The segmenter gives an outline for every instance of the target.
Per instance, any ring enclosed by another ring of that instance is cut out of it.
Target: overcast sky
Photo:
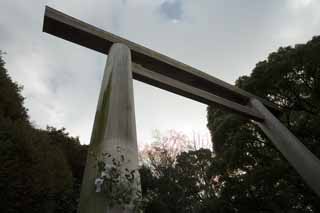
[[[278,47],[303,43],[320,33],[320,0],[270,0],[266,1],[246,0],[92,0],[42,0],[0,0],[0,49],[8,53],[5,56],[6,66],[12,78],[24,87],[23,94],[26,98],[25,103],[32,121],[37,127],[44,128],[47,124],[59,128],[64,127],[74,136],[79,136],[82,143],[89,143],[101,80],[106,60],[106,56],[42,32],[42,28],[45,5],[48,5],[65,13],[108,31],[155,50],[206,72],[232,84],[241,75],[249,74],[257,62],[266,58],[271,51],[275,51]],[[163,131],[174,129],[192,136],[192,132],[208,137],[208,131],[206,127],[206,106],[201,104],[139,82],[135,81],[134,86],[137,129],[139,143],[150,142],[153,129]]]

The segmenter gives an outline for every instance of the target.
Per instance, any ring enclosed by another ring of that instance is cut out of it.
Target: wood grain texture
[[[94,166],[96,162],[94,155],[99,157],[104,153],[109,153],[115,158],[119,160],[122,153],[127,161],[121,169],[138,170],[138,151],[136,133],[135,117],[131,63],[131,56],[129,48],[122,44],[114,44],[111,49],[107,62],[100,92],[98,104],[94,124],[84,176],[80,198],[79,213],[106,213],[131,212],[129,208],[122,210],[118,208],[112,209],[107,209],[107,201],[102,193],[95,192],[94,181],[98,174],[97,170]],[[133,186],[136,190],[140,190],[139,177],[138,172],[136,172],[136,180]],[[121,153],[117,152],[120,146]],[[107,164],[113,163],[108,160]]]
[[[265,120],[262,122],[257,122],[257,124],[276,147],[301,176],[314,192],[320,197],[320,160],[299,141],[280,121],[271,114],[268,110],[260,101],[256,100],[251,100],[251,105],[265,117]]]
[[[229,84],[206,73],[178,61],[152,50],[130,41],[105,31],[81,21],[49,7],[46,7],[43,27],[43,31],[56,36],[107,55],[110,48],[113,43],[122,43],[128,46],[131,50],[133,62],[142,66],[147,69],[182,82],[186,84],[224,98],[242,105],[247,105],[250,99],[254,98],[258,99],[274,113],[281,111],[278,106],[236,87]],[[133,77],[138,80],[148,83],[148,77],[146,76],[136,75],[134,73]]]

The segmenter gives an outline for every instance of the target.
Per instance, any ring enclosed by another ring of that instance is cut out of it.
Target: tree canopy
[[[0,212],[12,213],[19,212],[26,213],[30,212],[37,213],[72,212],[76,210],[85,159],[87,147],[81,146],[78,139],[68,136],[64,129],[58,130],[50,126],[47,130],[35,129],[29,121],[27,110],[23,105],[24,98],[21,94],[22,87],[13,81],[9,76],[0,51],[0,166]]]
[[[305,184],[301,178],[257,127],[244,118],[239,116],[226,113],[213,106],[208,108],[208,126],[211,132],[214,150],[216,154],[216,161],[220,163],[214,170],[222,184],[219,199],[228,201],[224,203],[234,212],[319,212],[320,208],[317,197]],[[320,158],[320,133],[319,128],[320,120],[320,38],[319,36],[304,44],[293,47],[282,47],[276,52],[271,53],[267,60],[257,63],[250,76],[242,76],[236,82],[236,86],[280,105],[283,109],[283,114],[279,116],[282,121],[316,156]]]
[[[19,120],[27,121],[28,120],[27,109],[23,106],[24,100],[23,96],[21,94],[22,87],[17,84],[18,83],[13,82],[8,73],[5,67],[5,63],[2,57],[4,53],[0,51],[0,105],[0,116],[4,118],[7,118],[14,121]]]
[[[208,123],[212,138],[214,153],[204,149],[182,152],[175,158],[170,157],[167,150],[159,150],[150,156],[151,163],[144,166],[140,169],[143,193],[148,200],[145,212],[198,212],[202,213],[217,212],[225,213],[240,212],[320,212],[319,199],[259,129],[252,123],[247,118],[228,113],[215,106],[209,106],[207,115]],[[292,47],[282,47],[276,52],[271,53],[267,60],[257,63],[250,76],[242,76],[236,82],[236,86],[280,105],[283,109],[283,113],[277,116],[316,156],[320,157],[319,141],[320,111],[320,37],[314,37],[310,42]]]

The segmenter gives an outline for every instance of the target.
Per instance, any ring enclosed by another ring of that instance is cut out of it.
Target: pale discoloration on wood
[[[103,153],[109,153],[116,158],[120,158],[117,146],[120,146],[125,157],[129,162],[123,165],[123,169],[138,170],[138,154],[134,108],[133,90],[131,66],[131,58],[130,51],[125,45],[119,44],[115,44],[111,49],[107,62],[101,88],[91,140],[90,146],[89,150],[99,156]],[[83,180],[81,194],[80,198],[79,213],[131,212],[128,210],[124,211],[120,209],[107,210],[107,202],[102,194],[95,192],[94,180],[97,176],[97,170],[94,166],[95,162],[93,156],[89,154]],[[136,172],[137,179],[134,187],[139,191],[139,177]]]
[[[266,118],[262,123],[257,122],[257,124],[263,131],[266,135],[289,162],[302,177],[311,188],[320,196],[320,160],[301,143],[285,126],[264,107],[264,105],[257,100],[252,100],[251,103],[252,107],[262,114]]]

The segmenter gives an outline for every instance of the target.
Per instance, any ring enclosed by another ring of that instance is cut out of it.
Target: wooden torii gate
[[[196,69],[159,53],[83,22],[46,6],[44,18],[43,31],[56,36],[104,54],[109,55],[102,83],[89,150],[99,153],[106,151],[110,153],[115,153],[115,147],[119,145],[124,147],[126,158],[130,159],[130,168],[135,170],[138,166],[138,159],[134,109],[132,78],[174,93],[200,102],[209,105],[219,106],[224,109],[247,117],[259,126],[266,135],[316,194],[320,197],[320,160],[307,149],[275,116],[282,111],[278,106]],[[106,202],[94,189],[94,179],[97,173],[93,168],[93,159],[88,156],[80,198],[79,213],[101,213],[107,211]],[[114,209],[107,212],[122,212],[118,209]],[[139,190],[139,182],[134,186]],[[125,212],[132,212],[129,208]]]

